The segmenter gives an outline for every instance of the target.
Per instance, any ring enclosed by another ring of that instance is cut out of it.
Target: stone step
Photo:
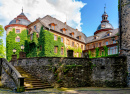
[[[55,88],[52,86],[43,86],[46,88]]]
[[[26,90],[32,90],[39,89],[50,88],[54,88],[47,82],[42,82],[41,79],[38,79],[34,76],[25,71],[21,68],[20,67],[16,67],[16,68],[23,77],[25,77],[24,82],[25,91]]]
[[[38,80],[24,80],[24,82],[29,82],[40,83],[38,82],[42,83],[44,83]]]
[[[25,90],[32,90],[41,89],[45,89],[45,87],[36,87],[34,88],[25,88]]]

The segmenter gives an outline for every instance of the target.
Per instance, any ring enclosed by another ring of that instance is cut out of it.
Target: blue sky
[[[41,17],[41,18],[47,15],[50,15],[54,17],[63,22],[65,22],[67,18],[67,24],[72,27],[76,29],[76,28],[87,36],[92,36],[96,30],[98,26],[101,22],[102,18],[101,17],[104,12],[104,7],[106,3],[106,11],[109,17],[108,18],[109,22],[113,25],[114,28],[118,28],[118,0],[27,0],[0,0],[0,24],[4,26],[9,24],[9,22],[19,15],[21,12],[22,7],[24,8],[24,12],[28,19],[33,22],[34,21],[39,17]],[[5,32],[3,39],[4,43],[6,43],[6,34]]]
[[[86,36],[92,36],[96,30],[102,19],[101,17],[104,12],[104,7],[106,3],[106,11],[109,17],[108,16],[109,23],[111,23],[112,24],[114,28],[118,28],[118,0],[80,0],[83,2],[88,4],[84,6],[81,10],[81,23],[83,23],[83,25],[81,26],[83,34],[84,32]]]

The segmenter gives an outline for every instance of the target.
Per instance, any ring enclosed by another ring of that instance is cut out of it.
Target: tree
[[[4,58],[5,56],[5,48],[3,42],[2,38],[1,40],[0,38],[0,58]],[[0,26],[0,37],[2,37],[4,32],[3,26],[1,24]]]

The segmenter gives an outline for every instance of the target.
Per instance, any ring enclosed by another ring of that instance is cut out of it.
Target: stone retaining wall
[[[44,81],[48,81],[49,83],[55,87],[63,87],[61,86],[68,87],[80,87],[89,86],[106,87],[104,86],[113,87],[126,87],[127,81],[126,83],[127,73],[127,69],[126,58],[124,57],[119,57],[99,58],[95,59],[77,58],[68,58],[50,57],[45,57],[41,58],[30,58],[18,60],[17,64],[14,65],[20,66],[24,69],[29,72],[37,78],[41,79]]]
[[[1,79],[2,85],[4,88],[8,88],[13,89],[17,88],[12,78],[5,72],[3,68],[2,67],[2,72]]]

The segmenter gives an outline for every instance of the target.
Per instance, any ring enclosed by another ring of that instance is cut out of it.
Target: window
[[[96,36],[93,38],[96,39]]]
[[[95,48],[95,45],[93,43],[93,48]]]
[[[35,24],[34,28],[36,31],[37,28]]]
[[[66,32],[67,31],[63,31],[64,35]]]
[[[61,55],[65,54],[64,53],[64,50],[62,46],[61,51]]]
[[[20,29],[16,29],[16,33],[20,33]]]
[[[16,23],[19,23],[20,20],[19,21],[17,18]]]
[[[108,41],[107,40],[106,45],[108,45]]]
[[[101,47],[101,41],[99,44],[99,47]]]
[[[117,54],[118,54],[118,50],[117,46],[113,46],[115,47],[109,47],[108,50],[108,55]]]
[[[61,42],[64,42],[64,40],[61,36]]]
[[[115,41],[117,40],[113,39],[113,44],[117,42]]]
[[[107,35],[108,36],[110,36],[109,32]]]
[[[20,38],[18,36],[16,39],[16,42],[20,42]]]
[[[77,47],[78,49],[79,45],[77,42]]]
[[[98,43],[95,43],[95,47],[98,47]]]
[[[56,45],[54,48],[54,53],[57,53],[58,47]]]
[[[70,43],[69,39],[67,39],[67,43],[65,44],[70,45]]]
[[[72,46],[74,46],[74,42],[72,42]]]
[[[55,27],[55,26],[51,26],[51,27],[54,31]]]
[[[57,40],[57,36],[55,34],[54,36],[54,40]]]
[[[81,49],[83,50],[83,45],[81,45]]]

